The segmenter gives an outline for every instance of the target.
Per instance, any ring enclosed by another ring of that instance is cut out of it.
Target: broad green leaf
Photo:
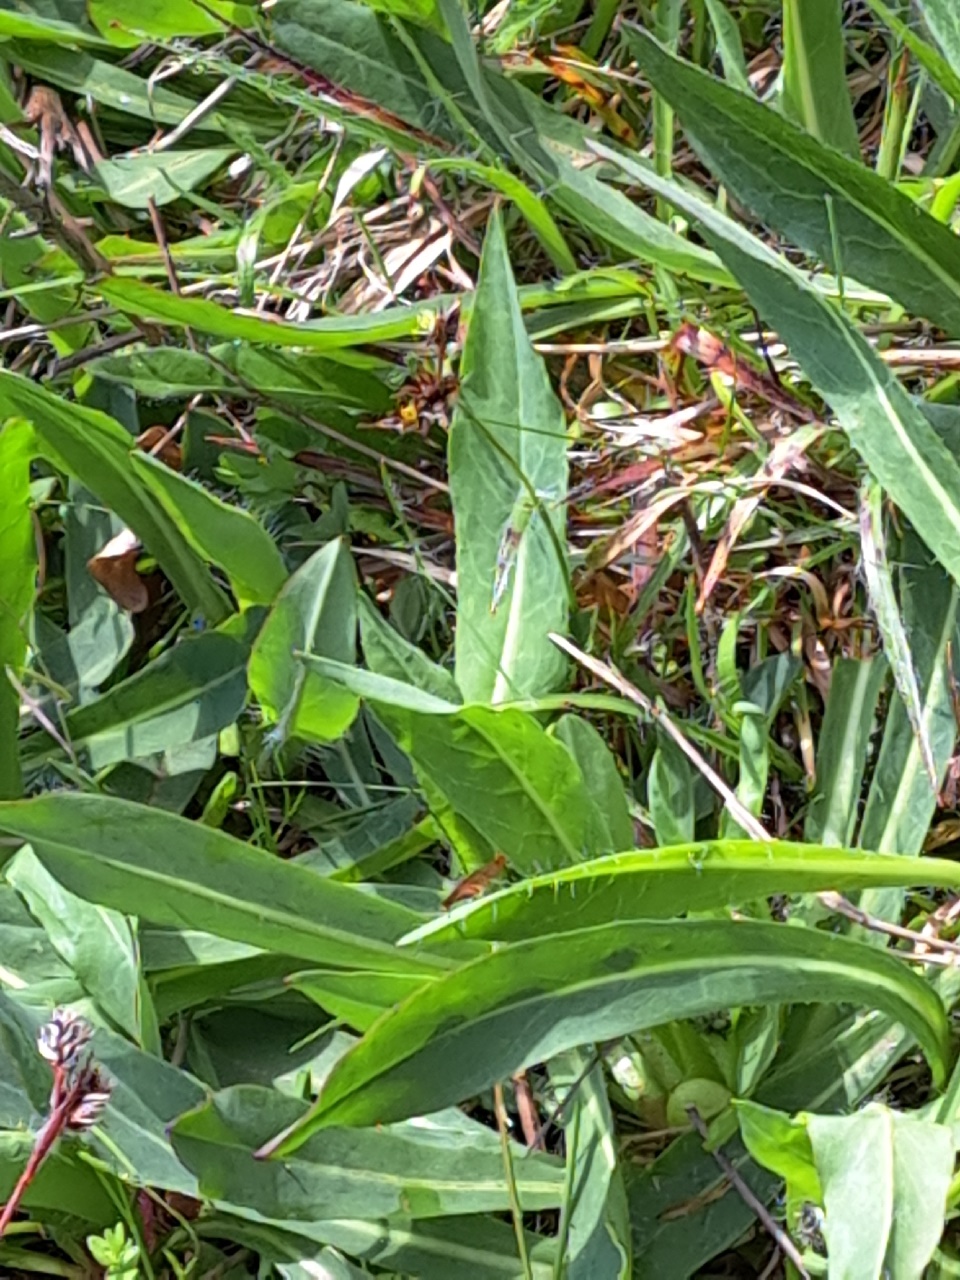
[[[813,1152],[807,1127],[801,1120],[795,1120],[781,1112],[744,1099],[737,1099],[734,1104],[741,1134],[752,1157],[761,1165],[775,1173],[786,1182],[790,1199],[820,1204],[822,1200],[822,1191],[814,1163]]]
[[[288,985],[302,992],[332,1015],[357,1032],[364,1032],[388,1009],[413,993],[426,980],[421,976],[407,974],[360,972],[345,973],[339,970],[310,970],[289,975]]]
[[[658,844],[666,846],[692,841],[696,819],[693,774],[689,763],[676,744],[665,735],[659,733],[658,742],[647,776],[647,800]]]
[[[449,1280],[452,1271],[471,1280],[516,1280],[521,1271],[513,1226],[491,1216],[479,1215],[410,1221],[358,1219],[324,1220],[313,1217],[309,1220],[282,1224],[286,1229],[281,1237],[277,1225],[266,1224],[254,1213],[247,1222],[235,1215],[206,1221],[207,1228],[259,1251],[281,1247],[286,1257],[302,1258],[304,1242],[314,1241],[333,1245],[351,1256],[390,1272],[416,1276],[420,1280]],[[525,1240],[530,1258],[532,1280],[555,1280],[555,1241],[526,1231]]]
[[[252,1153],[280,1130],[299,1122],[309,1105],[271,1090],[247,1086],[225,1090],[177,1121],[172,1133],[173,1146],[182,1160],[197,1176],[202,1192],[210,1198],[250,1208],[272,1219],[302,1220],[314,1217],[419,1218],[509,1210],[501,1149],[495,1133],[472,1121],[445,1121],[442,1116],[367,1130],[329,1130],[300,1146],[295,1157],[279,1162],[256,1160]],[[515,1150],[518,1194],[525,1211],[555,1208],[562,1199],[564,1172],[558,1160]]]
[[[59,468],[76,477],[137,534],[165,571],[186,604],[214,625],[229,613],[226,597],[214,584],[207,569],[191,547],[183,530],[163,511],[131,467],[132,439],[116,420],[103,413],[68,402],[19,375],[0,370],[0,414],[26,418],[34,427],[37,451]]]
[[[417,921],[416,914],[351,886],[336,883],[206,826],[154,809],[111,798],[62,792],[0,805],[0,830],[29,842],[41,863],[67,890],[94,902],[161,924],[191,927],[315,963],[412,973],[433,973],[442,964],[395,949],[391,943]]]
[[[103,41],[87,21],[86,6],[78,0],[56,0],[48,4],[22,4],[15,0],[3,0],[0,4],[0,38],[20,37],[34,41],[46,41],[66,45],[103,45]]]
[[[697,842],[675,847],[615,854],[528,879],[457,907],[438,919],[420,926],[403,942],[430,939],[431,944],[449,939],[478,938],[507,942],[598,925],[606,921],[668,918],[682,911],[693,912],[746,904],[776,894],[790,895],[832,888],[842,893],[873,886],[927,884],[950,888],[960,886],[960,869],[951,860],[926,858],[918,864],[893,855],[779,841],[766,844],[741,839]]]
[[[446,714],[434,715],[373,702],[375,710],[411,760],[416,771],[463,818],[522,874],[576,862],[609,850],[610,832],[577,764],[563,744],[550,737],[533,716],[518,710],[468,706]]]
[[[5,870],[5,878],[23,898],[31,912],[42,925],[57,952],[75,973],[86,991],[116,1027],[149,1052],[159,1052],[159,1033],[154,1012],[142,982],[136,925],[121,914],[88,902],[65,890],[27,847],[21,850]]]
[[[405,683],[452,704],[460,702],[460,695],[452,674],[446,669],[433,662],[424,652],[401,636],[383,617],[366,595],[359,594],[358,607],[361,639],[365,661],[372,673]]]
[[[846,79],[846,61],[841,0],[783,0],[783,85],[782,100],[785,113],[821,142],[858,160],[860,152],[858,132]]]
[[[14,798],[23,792],[17,742],[20,698],[7,676],[8,669],[16,676],[21,672],[27,651],[26,621],[33,601],[35,586],[36,542],[32,525],[30,491],[31,433],[27,423],[12,421],[0,426],[0,799]]]
[[[230,620],[219,629],[184,638],[132,676],[112,686],[107,692],[67,712],[62,723],[67,738],[75,748],[88,750],[94,769],[119,761],[175,749],[212,736],[236,722],[245,705],[247,685],[246,668],[256,622],[247,613]],[[58,750],[40,731],[24,745],[24,762],[35,763]]]
[[[955,235],[872,170],[818,142],[771,109],[664,51],[648,36],[631,27],[628,40],[650,82],[673,102],[678,116],[695,149],[735,197],[796,244],[827,262],[835,273],[878,288],[907,307],[911,314],[925,315],[953,333],[960,332],[960,246]],[[835,246],[839,246],[843,261],[835,261]]]
[[[630,849],[634,843],[633,823],[628,806],[625,784],[617,768],[616,758],[597,729],[586,719],[573,713],[566,713],[555,722],[552,732],[566,747],[576,761],[585,780],[589,792],[597,804],[609,830],[610,847],[616,851]]]
[[[824,1234],[827,1242],[830,1280],[878,1280],[886,1274],[899,1280],[920,1280],[942,1234],[947,1192],[953,1174],[954,1144],[950,1128],[896,1112],[878,1103],[872,1103],[854,1115],[844,1117],[808,1116],[807,1126],[824,1195],[825,1217]]]
[[[382,1018],[335,1066],[311,1112],[270,1149],[286,1155],[321,1126],[378,1124],[454,1104],[525,1067],[569,1049],[730,1006],[792,1002],[865,1005],[885,1011],[909,1028],[921,1045],[938,1080],[943,1078],[950,1038],[942,1004],[928,984],[893,957],[876,949],[816,931],[749,921],[699,920],[610,924],[508,946],[468,964],[422,989]]]
[[[845,314],[814,290],[795,267],[714,208],[674,183],[667,182],[596,143],[594,149],[642,183],[663,194],[700,224],[767,323],[774,325],[818,393],[828,402],[864,462],[953,578],[960,578],[960,466],[890,370],[886,368]]]
[[[450,700],[447,695],[427,690],[422,682],[409,683],[404,679],[373,670],[350,666],[344,663],[308,653],[302,658],[305,664],[319,675],[337,682],[356,695],[387,707],[393,707],[420,713],[441,715],[453,713],[463,707],[454,684],[452,691],[448,685],[448,694],[452,692],[457,700]],[[379,662],[379,655],[373,661]]]
[[[593,1280],[597,1277],[626,1280],[632,1275],[629,1213],[618,1158],[615,1124],[602,1067],[595,1061],[591,1068],[589,1055],[582,1051],[571,1051],[550,1061],[550,1082],[561,1090],[557,1097],[564,1108],[564,1129],[570,1180],[568,1192],[569,1218],[565,1225],[566,1276],[571,1280]]]
[[[314,651],[346,664],[354,661],[356,642],[356,578],[350,550],[342,540],[334,540],[315,552],[285,583],[254,644],[249,666],[249,684],[269,721],[278,725],[281,735],[324,741],[338,739],[354,720],[359,706],[357,696],[321,675],[294,655]]]
[[[194,4],[191,0],[89,0],[90,19],[110,42],[123,46],[133,46],[152,39],[167,39],[184,36],[225,35],[227,22],[240,26],[249,24],[253,13],[252,7],[227,0],[205,0],[203,5]]]
[[[564,417],[541,358],[534,353],[523,325],[501,223],[496,217],[487,232],[478,286],[461,362],[461,391],[449,434],[449,473],[456,534],[457,574],[456,680],[467,701],[498,702],[551,692],[562,680],[566,660],[548,636],[566,630],[568,579],[564,536],[568,469]]]
[[[851,843],[859,811],[862,784],[878,703],[886,674],[886,662],[882,659],[839,659],[832,667],[830,690],[818,744],[816,763],[817,787],[808,810],[804,831],[805,841],[845,847]]]
[[[235,154],[234,148],[210,148],[205,150],[149,152],[100,161],[90,170],[95,186],[101,188],[107,199],[125,208],[140,210],[148,210],[151,199],[158,207],[169,203],[203,184]],[[195,11],[202,12],[192,5]]]
[[[260,523],[247,511],[222,501],[199,484],[177,473],[152,456],[138,450],[130,456],[130,466],[199,556],[223,569],[242,608],[252,604],[271,604],[287,577],[286,567],[275,542]]]

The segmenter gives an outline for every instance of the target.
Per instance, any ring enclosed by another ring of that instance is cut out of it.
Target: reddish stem
[[[64,1097],[62,1090],[62,1079],[56,1071],[50,1114],[38,1132],[33,1149],[25,1167],[0,1215],[0,1239],[4,1235],[19,1208],[21,1202],[42,1164],[66,1126],[72,1112],[83,1098],[85,1081],[81,1079]]]

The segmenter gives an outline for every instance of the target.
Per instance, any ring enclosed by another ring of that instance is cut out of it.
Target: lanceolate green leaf
[[[896,959],[872,948],[812,930],[745,921],[695,921],[615,923],[509,946],[462,967],[412,996],[381,1020],[335,1066],[311,1112],[271,1149],[288,1154],[316,1129],[330,1125],[371,1125],[418,1114],[460,1101],[525,1067],[570,1048],[733,1005],[778,1003],[782,1001],[867,1005],[887,1011],[915,1034],[938,1078],[943,1078],[948,1051],[948,1027],[941,1002],[928,984]]]
[[[828,263],[837,274],[880,289],[915,313],[925,315],[953,333],[960,333],[960,240],[874,171],[824,146],[768,107],[663,50],[650,36],[630,27],[629,41],[652,85],[672,101],[692,145],[735,197],[791,240]],[[842,261],[835,261],[834,245],[841,245]]]
[[[455,675],[466,700],[498,702],[551,692],[561,680],[564,658],[549,638],[550,631],[566,632],[568,605],[568,572],[565,550],[565,507],[568,470],[564,418],[541,358],[534,353],[524,329],[501,223],[496,217],[487,233],[478,288],[463,354],[460,400],[449,433],[449,472],[456,533],[458,582]]]
[[[846,81],[845,54],[841,4],[836,0],[783,0],[783,103],[786,113],[821,142],[859,160],[859,139],[850,96]]]
[[[791,895],[831,888],[841,892],[886,885],[928,884],[948,888],[960,887],[960,867],[950,861],[930,858],[912,865],[901,857],[779,841],[763,844],[746,840],[709,841],[603,857],[539,876],[459,906],[447,914],[417,928],[405,941],[475,938],[511,942],[545,934],[572,931],[609,921],[668,918],[682,911],[693,912],[746,904],[777,894]]]
[[[256,625],[250,614],[234,616],[220,629],[184,638],[129,678],[114,685],[103,694],[66,712],[63,723],[64,734],[74,748],[89,750],[92,766],[98,769],[116,761],[145,756],[180,747],[217,733],[236,721],[246,703],[246,666]],[[56,745],[40,730],[24,746],[24,762],[34,764],[58,751]]]
[[[388,971],[435,973],[442,964],[395,948],[391,943],[417,921],[416,913],[350,886],[336,883],[216,830],[162,811],[111,798],[62,792],[0,805],[0,831],[30,842],[38,859],[61,884],[79,896],[157,923],[190,927],[317,963]]]
[[[918,0],[918,8],[934,40],[955,72],[960,76],[960,12],[951,0]]]
[[[882,363],[843,312],[819,294],[791,264],[727,217],[677,184],[664,181],[611,150],[595,145],[594,149],[638,181],[661,193],[699,223],[764,319],[775,326],[815,388],[832,407],[840,423],[871,472],[906,515],[943,566],[956,579],[960,579],[960,466],[892,373]]]
[[[250,686],[270,721],[278,724],[281,735],[333,741],[348,728],[357,713],[358,701],[354,694],[324,677],[294,655],[312,650],[348,665],[354,659],[356,643],[356,579],[350,551],[342,540],[334,540],[315,552],[285,584],[254,645],[249,668]]]
[[[0,415],[21,416],[32,423],[37,437],[37,450],[56,466],[76,477],[133,530],[157,559],[186,604],[214,625],[230,612],[227,599],[214,584],[205,565],[192,548],[182,528],[164,512],[130,465],[133,440],[116,420],[103,413],[68,402],[16,374],[0,370]]]
[[[314,1217],[427,1218],[510,1209],[501,1153],[495,1133],[465,1119],[446,1126],[441,1117],[413,1124],[392,1125],[362,1131],[329,1129],[300,1147],[295,1157],[280,1164],[254,1159],[253,1152],[276,1133],[300,1120],[309,1105],[274,1091],[250,1086],[225,1090],[178,1121],[171,1136],[179,1157],[197,1176],[202,1192],[218,1200],[245,1206],[273,1219],[309,1220]],[[518,1150],[514,1151],[517,1182],[522,1207],[529,1212],[557,1207],[563,1195],[563,1165],[555,1159]]]
[[[574,760],[563,744],[550,737],[532,715],[516,710],[468,706],[445,715],[431,715],[376,703],[374,708],[411,759],[418,774],[442,795],[452,809],[508,858],[510,865],[525,874],[549,867],[578,862],[594,854],[610,851],[611,833]]]
[[[130,465],[191,545],[203,559],[224,569],[242,609],[251,604],[271,604],[287,577],[287,571],[276,544],[260,522],[247,511],[222,501],[199,484],[184,477],[142,451],[135,451],[130,458]]]

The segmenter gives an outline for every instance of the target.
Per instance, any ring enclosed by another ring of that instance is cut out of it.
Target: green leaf
[[[665,846],[693,841],[696,818],[693,774],[689,763],[676,744],[664,734],[658,734],[657,746],[647,776],[648,803],[658,844]]]
[[[244,1086],[217,1093],[208,1103],[180,1118],[171,1132],[174,1148],[185,1164],[197,1175],[201,1190],[210,1199],[248,1207],[275,1220],[305,1220],[313,1217],[418,1218],[508,1210],[509,1203],[500,1148],[494,1132],[455,1114],[366,1130],[329,1130],[300,1146],[294,1158],[280,1162],[256,1160],[252,1152],[280,1130],[299,1122],[309,1105],[271,1090]],[[553,1158],[518,1151],[515,1160],[518,1192],[524,1209],[533,1212],[557,1207],[563,1195],[563,1166]]]
[[[531,878],[459,906],[443,916],[418,927],[403,943],[430,938],[431,944],[457,938],[479,938],[507,942],[553,933],[571,932],[608,921],[668,918],[682,911],[705,911],[746,904],[776,894],[790,895],[830,888],[843,893],[872,886],[925,884],[960,888],[960,869],[951,861],[928,858],[917,864],[896,856],[778,841],[765,844],[741,839],[696,842],[674,847],[611,855]]]
[[[288,1258],[310,1257],[309,1241],[328,1243],[349,1254],[390,1272],[416,1276],[420,1280],[449,1280],[451,1269],[471,1280],[517,1280],[520,1270],[514,1229],[502,1221],[485,1215],[411,1221],[357,1219],[325,1220],[311,1217],[310,1221],[286,1224],[282,1239],[276,1226],[265,1225],[251,1214],[252,1221],[242,1221],[236,1217],[208,1219],[204,1225],[212,1232],[215,1225],[223,1236],[264,1252],[280,1247]],[[555,1242],[527,1231],[524,1238],[530,1255],[532,1280],[554,1280]]]
[[[367,596],[359,594],[358,604],[361,639],[365,661],[371,672],[414,687],[452,705],[460,702],[460,695],[453,676],[448,670],[435,663],[420,649],[401,636],[384,618]]]
[[[960,245],[956,236],[875,172],[821,144],[771,109],[666,52],[650,37],[631,27],[628,40],[650,82],[672,102],[693,146],[734,196],[789,239],[826,262],[835,273],[878,288],[907,307],[911,314],[925,315],[951,332],[960,333]],[[843,261],[834,261],[836,245],[842,249]]]
[[[873,1102],[854,1115],[843,1117],[809,1116],[806,1122],[824,1195],[825,1217],[824,1234],[827,1242],[831,1280],[877,1280],[885,1274],[901,1280],[920,1280],[940,1239],[954,1162],[954,1144],[950,1128],[899,1113]]]
[[[918,0],[917,6],[927,28],[948,62],[954,70],[960,72],[960,14],[951,0]]]
[[[199,556],[223,569],[242,609],[251,604],[271,604],[287,577],[286,567],[275,542],[255,517],[241,508],[225,503],[199,484],[173,471],[156,458],[137,449],[131,456],[128,463]]]
[[[485,243],[478,287],[462,358],[460,395],[449,436],[449,472],[456,533],[457,581],[456,681],[468,701],[497,702],[551,692],[563,678],[565,659],[549,638],[550,631],[566,631],[568,578],[564,543],[567,466],[564,418],[541,359],[534,353],[524,328],[499,217],[491,223]]]
[[[95,770],[120,760],[153,755],[211,737],[236,722],[246,702],[246,667],[256,623],[249,613],[229,620],[220,629],[184,638],[132,676],[112,686],[107,692],[69,711],[62,722],[66,737],[75,748],[86,748]],[[44,735],[37,733],[24,747],[24,761],[34,764],[57,750]]]
[[[38,451],[53,464],[77,478],[128,525],[158,561],[189,608],[196,610],[214,625],[230,612],[227,601],[190,545],[182,529],[162,510],[158,510],[155,499],[131,467],[132,439],[116,420],[101,412],[68,402],[16,374],[0,369],[0,414],[25,417],[34,425]]]
[[[136,926],[121,914],[83,900],[65,890],[27,847],[21,850],[5,870],[5,877],[23,898],[35,918],[39,920],[57,952],[77,976],[86,991],[115,1026],[149,1052],[159,1052],[159,1035],[155,1014],[141,980],[139,949]]]
[[[20,697],[6,676],[8,669],[18,676],[22,670],[27,651],[26,619],[33,602],[35,584],[36,542],[32,523],[30,489],[30,471],[32,434],[27,423],[13,421],[0,426],[0,605],[0,799],[14,798],[23,792],[17,740],[18,734]]]
[[[0,38],[20,37],[34,41],[49,41],[57,44],[72,45],[103,45],[103,41],[86,20],[85,6],[66,0],[53,0],[53,3],[42,5],[35,3],[25,5],[15,0],[1,0],[0,5]],[[47,12],[37,12],[42,8]]]
[[[783,0],[783,106],[785,113],[821,142],[858,160],[860,153],[858,133],[846,77],[846,56],[840,0]]]
[[[126,47],[131,47],[147,40],[161,40],[184,36],[225,35],[225,22],[240,26],[249,24],[253,13],[252,7],[227,0],[205,0],[201,6],[190,0],[89,0],[90,17],[102,34],[111,42]],[[225,21],[218,21],[218,15]]]
[[[419,991],[384,1017],[336,1064],[312,1110],[270,1149],[287,1155],[316,1130],[326,1126],[380,1124],[454,1104],[532,1064],[569,1049],[725,1007],[783,1002],[848,1003],[882,1009],[909,1027],[927,1055],[937,1080],[943,1080],[949,1045],[948,1025],[939,999],[926,982],[893,957],[868,946],[812,930],[748,921],[688,921],[617,923],[512,945],[465,965]]]
[[[816,763],[817,785],[806,819],[803,836],[809,842],[840,846],[849,845],[852,840],[859,811],[862,784],[879,700],[887,670],[885,660],[875,659],[839,659],[832,667],[830,690],[819,739]]]
[[[877,484],[867,483],[861,498],[860,528],[862,553],[861,559],[869,598],[895,685],[919,746],[932,791],[937,792],[939,783],[938,771],[923,714],[924,709],[907,634],[897,603],[892,567],[888,556],[882,505],[882,492]]]
[[[351,316],[332,316],[301,324],[227,308],[207,299],[181,297],[133,279],[110,277],[95,284],[96,293],[106,302],[131,315],[180,327],[188,327],[226,339],[331,352],[342,348],[430,333],[434,322],[434,312],[432,307],[397,307],[388,312]]]
[[[197,102],[168,88],[163,84],[151,83],[130,71],[72,48],[60,48],[53,44],[41,44],[26,40],[8,42],[0,51],[11,62],[43,81],[93,100],[112,109],[156,124],[178,125],[194,108]],[[83,43],[101,45],[101,40],[92,36]],[[209,125],[216,123],[214,117],[204,122]]]
[[[737,20],[727,7],[724,0],[706,0],[706,10],[713,28],[717,46],[725,77],[736,88],[747,94],[751,91],[743,45]]]
[[[467,706],[445,714],[433,715],[375,702],[376,712],[410,758],[418,774],[496,850],[502,851],[516,870],[528,874],[539,869],[578,862],[593,854],[610,851],[610,831],[574,759],[563,745],[549,736],[533,716],[518,710]]]
[[[554,1058],[550,1064],[551,1083],[565,1090],[560,1102],[573,1101],[564,1107],[564,1127],[571,1182],[568,1192],[569,1217],[566,1224],[566,1276],[571,1280],[594,1280],[597,1276],[617,1280],[629,1280],[631,1273],[630,1224],[623,1181],[618,1159],[615,1124],[602,1067],[583,1052],[572,1051]]]
[[[629,810],[624,782],[617,768],[616,758],[596,728],[587,719],[572,713],[566,713],[555,722],[552,732],[568,749],[580,768],[590,794],[596,802],[609,830],[609,846],[616,851],[630,849],[634,842],[633,822]]]
[[[773,324],[819,394],[830,404],[855,450],[950,574],[960,579],[960,466],[890,370],[886,368],[844,313],[817,292],[792,265],[714,208],[674,183],[666,182],[614,152],[595,144],[594,150],[670,200],[700,224],[767,323]],[[960,255],[960,241],[953,246]]]
[[[822,1190],[814,1163],[813,1151],[806,1125],[800,1120],[795,1120],[781,1112],[744,1099],[737,1099],[733,1102],[744,1142],[753,1159],[776,1174],[786,1182],[790,1199],[820,1204],[822,1200]]]
[[[424,977],[416,975],[362,971],[348,973],[338,970],[310,970],[290,975],[286,984],[303,993],[333,1016],[358,1032],[366,1031],[385,1011],[409,996],[424,982]]]
[[[336,539],[315,552],[291,577],[281,591],[253,647],[249,668],[249,683],[269,722],[277,724],[283,737],[294,736],[321,741],[336,740],[354,720],[359,705],[357,697],[337,683],[325,678],[294,655],[304,652],[317,652],[348,665],[354,661],[356,644],[356,576],[348,544]]]
[[[922,37],[894,11],[880,0],[865,0],[867,6],[911,52],[919,64],[930,76],[955,102],[960,105],[960,74],[948,60],[941,56],[940,52]]]
[[[206,826],[157,810],[111,798],[62,792],[0,805],[0,830],[30,842],[39,861],[68,890],[91,901],[162,924],[191,927],[312,962],[387,971],[431,974],[442,964],[395,949],[391,943],[417,921],[415,913],[347,885],[336,883]]]
[[[123,207],[138,210],[148,210],[151,199],[158,207],[167,204],[204,183],[236,153],[235,148],[210,148],[206,150],[149,152],[103,160],[92,167],[91,175],[95,185],[102,189],[105,198]],[[191,4],[194,12],[203,12]]]

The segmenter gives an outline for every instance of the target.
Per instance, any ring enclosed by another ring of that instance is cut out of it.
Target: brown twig
[[[729,1182],[744,1202],[758,1218],[763,1226],[782,1252],[793,1264],[802,1278],[809,1280],[809,1273],[805,1267],[802,1255],[788,1234],[772,1217],[764,1204],[749,1187],[731,1160],[720,1150],[714,1150],[711,1154]],[[693,1128],[705,1142],[708,1138],[708,1129],[695,1106],[687,1106],[686,1111]]]

